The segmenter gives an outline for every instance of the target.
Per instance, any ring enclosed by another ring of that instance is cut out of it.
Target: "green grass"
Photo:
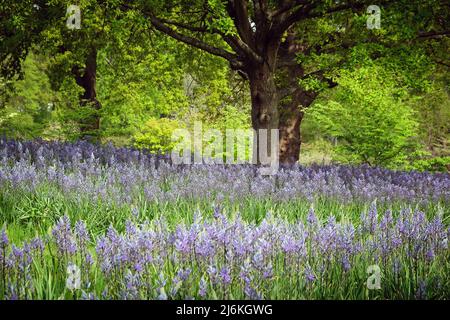
[[[0,192],[0,221],[5,224],[18,240],[25,240],[34,235],[46,233],[62,215],[68,215],[72,221],[85,220],[91,233],[95,235],[104,233],[110,225],[122,232],[126,221],[131,217],[132,208],[137,208],[140,220],[152,220],[157,218],[164,217],[169,225],[173,227],[180,223],[191,223],[195,211],[200,210],[204,216],[213,216],[214,204],[208,199],[179,199],[175,201],[158,202],[146,200],[143,194],[136,197],[136,201],[131,204],[119,204],[109,201],[94,201],[89,197],[76,194],[66,194],[51,186],[43,184],[34,192],[19,189],[3,188]],[[312,205],[318,217],[325,219],[331,215],[335,216],[337,221],[350,221],[357,225],[361,214],[371,203],[357,202],[346,203],[337,199],[317,198],[312,201],[304,199],[295,199],[284,201],[276,201],[269,199],[261,199],[245,198],[234,201],[225,198],[220,204],[220,208],[230,217],[240,214],[244,221],[258,223],[264,219],[269,212],[274,216],[293,221],[305,218]],[[450,218],[450,208],[444,203],[412,204],[406,204],[402,202],[391,202],[387,203],[377,203],[379,213],[389,209],[395,212],[406,206],[420,209],[425,212],[428,218],[435,216],[438,211],[443,212],[444,222],[448,222]]]

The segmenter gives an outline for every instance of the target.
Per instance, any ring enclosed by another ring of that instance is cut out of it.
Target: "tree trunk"
[[[271,129],[279,129],[279,146],[278,155],[280,164],[286,166],[292,165],[298,163],[301,143],[300,126],[304,114],[303,110],[311,105],[317,95],[315,92],[305,91],[298,87],[293,93],[285,97],[280,102],[278,89],[274,79],[274,74],[268,66],[262,65],[257,68],[252,68],[253,72],[248,72],[250,84],[252,111],[252,125],[256,132],[256,154],[254,151],[254,162],[261,165],[259,138],[260,138],[258,130],[263,129],[267,129],[267,154],[272,157],[271,142]]]
[[[301,142],[301,137],[300,126],[304,114],[304,110],[311,105],[317,95],[316,93],[304,91],[298,89],[293,95],[280,102],[279,141],[279,161],[281,166],[289,166],[294,164],[299,161]]]
[[[249,77],[251,96],[251,102],[252,106],[251,111],[252,126],[256,133],[256,143],[253,155],[253,162],[257,164],[261,164],[261,151],[266,151],[268,156],[272,157],[273,153],[271,149],[271,129],[278,129],[279,118],[278,113],[278,103],[277,90],[274,78],[274,74],[270,67],[265,63],[263,63],[253,68],[247,73]],[[260,150],[260,129],[267,129],[267,150]]]
[[[280,45],[279,56],[279,62],[277,71],[278,87],[280,94],[279,112],[280,116],[279,130],[279,161],[281,166],[289,166],[295,164],[299,159],[301,141],[300,128],[301,122],[303,118],[303,112],[301,108],[301,96],[302,92],[299,87],[298,83],[298,79],[303,77],[304,73],[303,67],[297,61],[297,54],[302,51],[302,44],[296,42],[297,36],[295,30],[290,30],[285,39]]]
[[[101,105],[97,98],[96,91],[96,79],[97,57],[97,52],[96,48],[92,48],[89,54],[86,58],[84,71],[82,75],[80,73],[78,68],[74,68],[75,79],[77,84],[85,90],[80,97],[80,107],[88,107],[92,108],[87,117],[81,120],[79,124],[80,126],[81,135],[82,139],[94,140],[98,137],[98,133],[100,126],[100,119],[99,110],[101,109]]]
[[[305,109],[310,106],[316,97],[318,93],[310,91],[306,91],[301,88],[298,81],[305,76],[303,66],[297,62],[298,53],[302,52],[306,49],[303,43],[299,41],[295,30],[290,30],[285,39],[280,46],[278,59],[277,78],[277,88],[279,92],[280,99],[279,108],[280,119],[279,128],[279,161],[281,166],[289,166],[294,164],[299,161],[301,142],[301,133],[300,129]]]
[[[303,118],[303,113],[295,102],[290,101],[286,103],[280,103],[279,143],[279,161],[281,166],[289,166],[298,162],[299,158],[301,142],[300,126]]]

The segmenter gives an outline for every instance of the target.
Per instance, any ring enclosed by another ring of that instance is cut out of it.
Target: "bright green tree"
[[[373,65],[361,67],[352,71],[342,71],[337,81],[339,85],[328,101],[321,103],[316,103],[308,112],[330,136],[336,138],[339,143],[336,149],[341,161],[355,163],[363,163],[393,167],[404,163],[407,159],[408,153],[415,150],[416,138],[418,134],[418,126],[417,117],[412,108],[407,104],[408,98],[407,91],[398,89],[397,84],[391,75],[383,67]]]
[[[53,89],[58,90],[62,88],[68,91],[72,91],[78,95],[79,107],[66,114],[67,118],[65,122],[74,122],[78,124],[81,137],[95,137],[99,135],[101,107],[97,92],[98,56],[99,52],[108,45],[116,44],[115,49],[124,49],[121,53],[125,55],[132,55],[145,49],[140,44],[143,38],[147,39],[147,35],[143,31],[144,19],[132,11],[123,11],[120,7],[120,2],[112,0],[108,1],[97,1],[85,0],[77,1],[75,9],[69,9],[73,5],[73,1],[63,0],[41,1],[24,0],[19,5],[12,1],[3,1],[2,6],[5,10],[0,22],[4,31],[0,37],[5,40],[2,44],[2,73],[4,77],[11,78],[21,71],[22,62],[32,48],[50,57],[48,73]],[[15,29],[23,32],[13,33]],[[80,14],[76,15],[78,9]],[[134,33],[130,38],[130,33]]]
[[[32,138],[40,136],[45,136],[52,120],[52,112],[60,99],[58,93],[51,90],[50,83],[45,73],[47,64],[46,58],[30,53],[23,65],[23,79],[12,82],[13,90],[7,93],[2,93],[2,106],[0,109],[0,135],[19,138]]]

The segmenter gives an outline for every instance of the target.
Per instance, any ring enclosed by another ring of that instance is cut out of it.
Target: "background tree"
[[[0,125],[0,135],[18,138],[31,138],[44,135],[52,118],[51,114],[54,108],[55,102],[61,99],[60,95],[52,90],[49,80],[45,75],[45,70],[47,66],[47,60],[41,56],[30,53],[23,65],[23,71],[25,76],[20,80],[14,81],[12,90],[8,92],[4,92],[1,96],[0,117],[2,118]]]
[[[408,96],[404,89],[398,90],[396,81],[380,66],[366,66],[353,71],[341,72],[338,82],[339,86],[334,94],[324,104],[318,103],[308,111],[328,134],[338,139],[340,143],[337,148],[338,153],[341,157],[341,162],[360,163],[389,167],[396,167],[407,160],[408,151],[414,150],[415,139],[418,134],[418,123],[412,109],[407,104]]]
[[[5,14],[2,18],[2,26],[6,26],[3,36],[6,40],[2,49],[2,73],[5,78],[11,78],[21,73],[21,63],[32,48],[51,57],[48,72],[53,89],[58,90],[67,78],[72,79],[79,87],[79,108],[71,114],[76,115],[75,119],[79,126],[82,137],[94,137],[98,135],[100,124],[100,114],[101,104],[97,96],[97,82],[98,54],[101,49],[114,43],[128,42],[128,47],[120,53],[130,55],[131,51],[144,50],[138,45],[146,35],[140,24],[145,22],[131,11],[124,13],[117,5],[117,1],[92,1],[88,0],[78,1],[77,5],[81,12],[80,29],[74,29],[67,26],[68,19],[71,12],[67,10],[73,2],[65,0],[56,0],[52,1],[23,1],[19,6],[10,1],[4,1]],[[133,37],[125,38],[131,33],[125,31],[132,29]],[[116,49],[125,47],[116,44]]]
[[[134,54],[145,50],[144,46],[139,45],[147,36],[143,31],[144,21],[132,11],[125,13],[117,7],[116,1],[79,1],[78,5],[81,12],[81,29],[69,29],[66,24],[68,19],[66,11],[71,2],[65,0],[51,1],[52,8],[59,13],[51,18],[55,21],[40,33],[39,48],[51,56],[51,67],[48,73],[54,88],[58,90],[65,78],[72,78],[80,88],[79,97],[79,107],[72,115],[77,115],[82,137],[95,137],[99,135],[101,112],[102,105],[98,97],[97,83],[98,75],[99,53],[103,48],[112,47],[128,58]]]

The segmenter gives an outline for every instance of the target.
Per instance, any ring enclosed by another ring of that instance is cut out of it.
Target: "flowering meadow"
[[[256,168],[249,165],[172,165],[168,158],[132,149],[78,143],[4,140],[0,141],[0,299],[450,299],[450,175],[446,173],[402,172],[364,166],[358,167],[337,165],[284,168],[272,176],[260,176]]]

